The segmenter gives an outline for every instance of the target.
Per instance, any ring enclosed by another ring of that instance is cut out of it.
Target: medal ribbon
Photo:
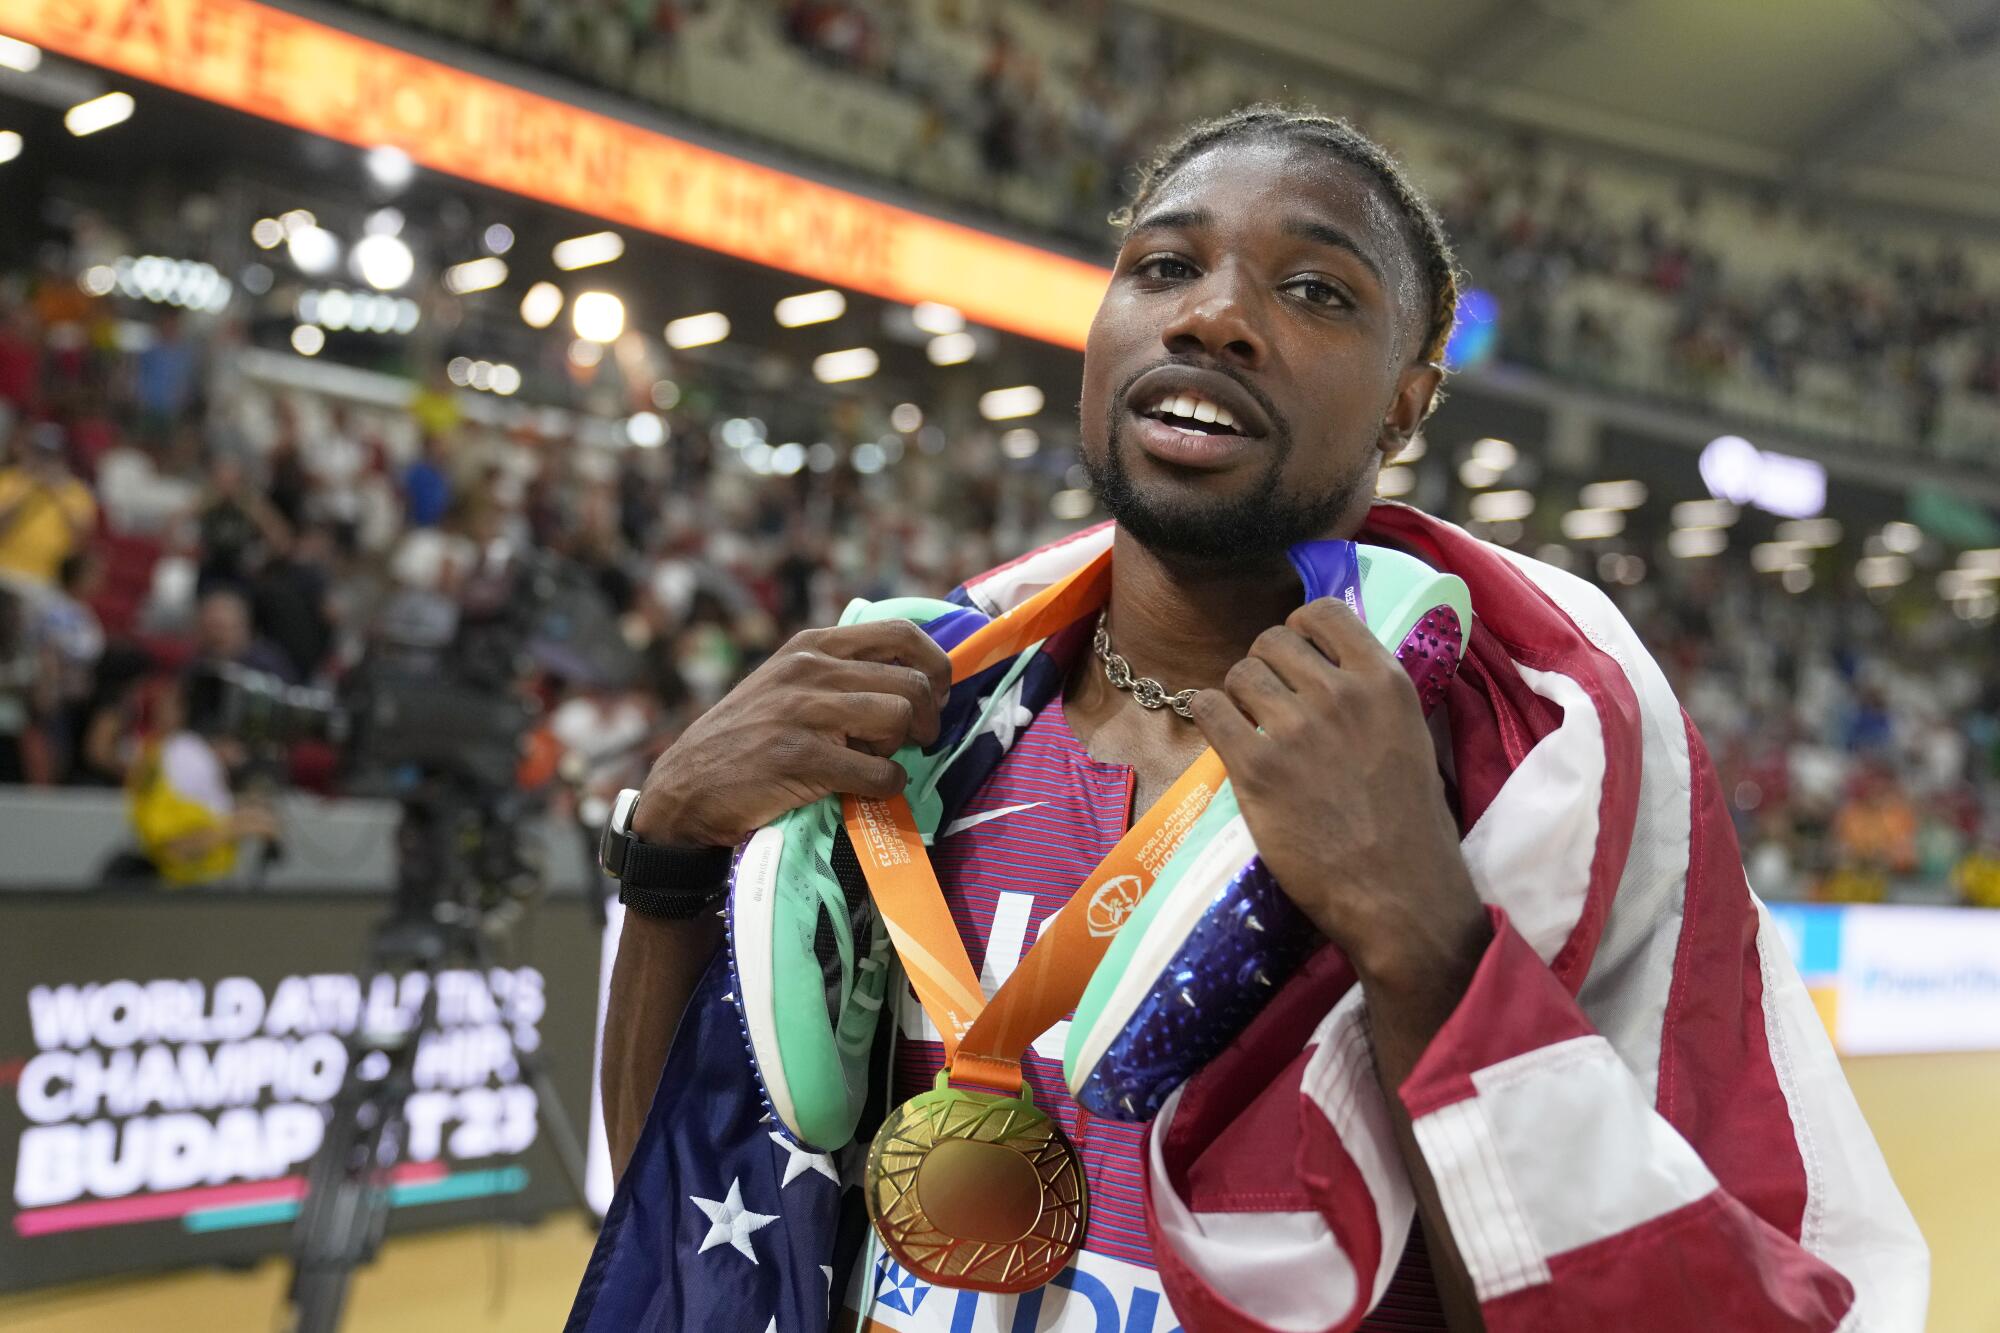
[[[844,822],[878,909],[922,1006],[941,1035],[952,1080],[1015,1096],[1021,1088],[1020,1060],[1033,1039],[1073,1009],[1114,936],[1211,801],[1226,776],[1220,758],[1209,748],[1144,814],[1076,890],[988,1004],[952,918],[908,802],[901,793],[884,801],[848,795],[843,798]],[[986,624],[950,652],[953,683],[965,680],[1067,627],[1107,600],[1110,583],[1109,550],[1087,565]]]

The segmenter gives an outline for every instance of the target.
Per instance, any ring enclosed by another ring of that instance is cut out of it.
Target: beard
[[[1150,494],[1135,485],[1125,464],[1128,442],[1123,438],[1124,394],[1113,397],[1102,454],[1081,450],[1091,489],[1108,514],[1146,548],[1162,558],[1208,568],[1255,567],[1273,562],[1299,543],[1324,537],[1354,502],[1367,479],[1365,454],[1349,472],[1317,493],[1285,486],[1282,472],[1293,447],[1292,434],[1276,414],[1272,413],[1271,457],[1261,476],[1245,493],[1213,498],[1184,492],[1177,495]]]

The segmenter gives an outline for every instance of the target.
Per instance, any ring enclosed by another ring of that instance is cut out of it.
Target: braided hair
[[[1370,175],[1398,208],[1421,260],[1430,309],[1422,341],[1423,361],[1442,364],[1454,321],[1460,283],[1453,253],[1435,210],[1408,179],[1399,163],[1382,147],[1347,121],[1304,109],[1265,103],[1246,107],[1191,125],[1142,167],[1131,203],[1112,214],[1111,223],[1126,230],[1161,186],[1188,161],[1217,144],[1239,139],[1264,138],[1286,139],[1317,147]]]

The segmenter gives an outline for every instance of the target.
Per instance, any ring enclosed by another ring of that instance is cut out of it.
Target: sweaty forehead
[[[1420,341],[1429,317],[1418,243],[1402,210],[1373,172],[1340,156],[1329,146],[1269,134],[1223,141],[1201,150],[1161,179],[1134,217],[1135,225],[1170,211],[1197,210],[1210,214],[1228,231],[1249,236],[1280,233],[1286,220],[1300,216],[1327,223],[1345,234],[1373,260],[1384,279],[1387,296],[1398,305],[1408,337]]]

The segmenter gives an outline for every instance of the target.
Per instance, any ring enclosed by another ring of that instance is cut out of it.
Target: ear
[[[1434,362],[1418,362],[1402,371],[1376,443],[1383,467],[1393,461],[1407,446],[1427,418],[1434,404],[1444,373],[1443,366]]]

